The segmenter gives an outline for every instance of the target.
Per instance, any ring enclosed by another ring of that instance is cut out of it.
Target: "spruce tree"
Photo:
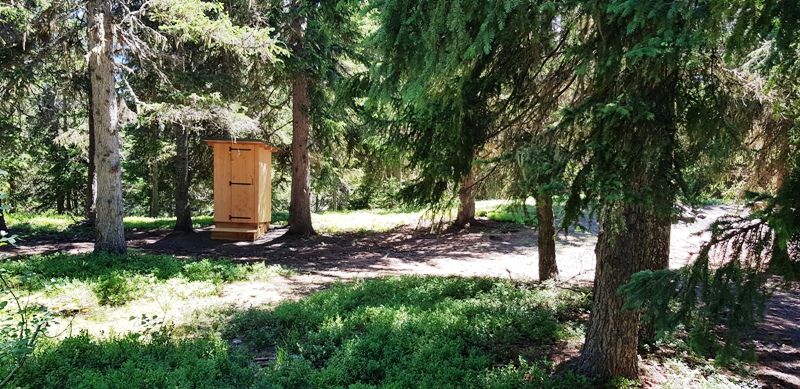
[[[607,379],[618,376],[638,378],[637,346],[640,326],[640,312],[623,309],[625,297],[616,292],[638,271],[664,269],[669,250],[669,215],[678,195],[684,187],[683,171],[706,153],[721,155],[740,141],[747,128],[730,122],[735,106],[726,87],[734,83],[722,66],[720,32],[723,28],[713,14],[709,2],[694,4],[667,1],[623,2],[598,0],[579,3],[578,11],[585,19],[586,37],[574,50],[574,55],[583,59],[580,69],[586,69],[590,81],[587,98],[564,111],[563,129],[571,134],[573,161],[580,161],[580,168],[571,185],[566,218],[574,221],[586,204],[594,203],[600,214],[600,231],[595,251],[597,258],[592,308],[579,368],[582,373]]]

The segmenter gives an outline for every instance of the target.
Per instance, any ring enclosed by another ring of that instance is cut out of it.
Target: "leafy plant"
[[[135,333],[103,340],[93,338],[86,333],[44,345],[19,372],[11,384],[32,388],[116,387],[137,388],[181,388],[202,387],[225,388],[265,387],[257,384],[260,376],[253,366],[252,357],[237,349],[229,349],[227,343],[217,338],[178,339],[167,330],[147,337]]]
[[[273,310],[252,310],[236,315],[226,332],[227,336],[245,340],[249,346],[261,349],[274,347],[279,357],[266,372],[270,384],[281,387],[488,387],[583,387],[586,382],[584,378],[575,376],[550,377],[548,364],[525,362],[536,357],[536,351],[569,336],[570,330],[558,323],[556,317],[585,306],[588,301],[584,294],[548,288],[527,288],[492,279],[446,277],[415,277],[410,276],[351,283],[342,283],[300,301],[284,303]],[[506,366],[499,370],[494,368],[497,364]],[[531,345],[520,349],[519,344]]]
[[[112,272],[111,274],[101,277],[93,289],[101,305],[120,306],[138,297],[139,290],[131,278],[131,274],[116,272]]]
[[[0,323],[0,364],[5,371],[5,376],[0,383],[0,387],[5,387],[18,371],[26,362],[28,358],[33,352],[40,338],[44,334],[45,328],[54,318],[46,307],[37,305],[26,305],[11,289],[4,275],[0,272],[0,280],[3,285],[3,290],[11,299],[10,309],[6,311],[9,306],[9,301],[0,301],[0,311],[2,311],[3,319]]]
[[[0,382],[0,387],[5,387],[25,364],[28,358],[32,354],[39,339],[48,323],[52,321],[53,317],[49,310],[45,307],[37,305],[27,305],[13,290],[5,274],[5,269],[0,269],[0,282],[3,288],[4,300],[0,300],[0,339],[0,367],[5,375]],[[3,234],[0,238],[0,246],[15,243],[15,236],[7,236],[3,230]],[[2,256],[2,260],[6,260],[7,256]]]

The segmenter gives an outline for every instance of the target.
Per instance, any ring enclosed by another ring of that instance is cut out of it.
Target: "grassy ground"
[[[333,211],[312,214],[312,221],[316,231],[324,233],[359,232],[381,232],[390,230],[404,224],[414,224],[425,221],[425,211],[420,209]],[[53,234],[84,235],[91,232],[79,224],[81,220],[69,215],[61,215],[53,213],[41,214],[13,213],[6,215],[8,225],[13,232],[25,236],[34,236],[44,234]],[[535,225],[535,209],[531,203],[526,204],[527,214],[523,210],[522,206],[505,200],[485,200],[476,202],[476,214],[493,220]],[[125,230],[166,229],[172,228],[176,222],[174,217],[155,218],[140,216],[124,217]],[[213,216],[201,215],[192,217],[194,228],[200,228],[214,225]],[[272,216],[272,224],[285,224],[288,219],[288,212],[275,212]],[[455,208],[452,212],[455,216]]]
[[[15,376],[13,384],[33,388],[94,387],[271,387],[294,388],[345,387],[427,387],[431,388],[582,387],[588,381],[571,373],[549,378],[553,365],[542,360],[547,347],[577,340],[583,330],[574,317],[587,309],[587,293],[548,288],[526,288],[500,280],[410,276],[341,284],[299,301],[248,310],[232,310],[217,299],[220,288],[246,280],[266,281],[273,277],[292,274],[285,269],[202,260],[182,260],[167,256],[131,255],[124,257],[101,255],[60,255],[28,257],[2,264],[0,272],[26,304],[43,306],[51,317],[50,335]],[[190,310],[136,314],[156,301],[189,306]],[[274,355],[264,368],[253,363],[253,355]]]
[[[54,234],[64,233],[67,234],[78,234],[85,233],[83,228],[80,224],[81,220],[70,215],[50,213],[40,214],[18,213],[11,213],[6,215],[7,224],[14,233],[25,235]],[[157,229],[171,228],[175,226],[175,217],[156,218],[137,216],[124,217],[124,225],[126,230]],[[213,224],[213,216],[194,216],[192,219],[194,228],[201,228]]]
[[[405,224],[413,225],[430,223],[430,215],[421,209],[399,209],[397,210],[370,210],[348,211],[336,211],[316,213],[312,214],[312,222],[316,231],[324,233],[359,232],[383,232],[391,230]],[[505,200],[484,200],[476,202],[476,216],[486,217],[493,221],[512,222],[531,226],[536,224],[536,212],[532,202],[525,203],[525,208],[520,204]],[[457,209],[453,208],[445,217],[455,217]]]
[[[0,263],[0,275],[6,286],[0,305],[0,379],[14,369],[14,363],[27,355],[26,363],[14,375],[9,385],[26,388],[206,388],[580,388],[592,385],[586,378],[559,371],[548,355],[574,351],[581,345],[589,300],[589,290],[570,290],[548,285],[530,285],[495,279],[421,276],[407,276],[338,284],[301,299],[244,309],[235,290],[263,287],[295,276],[293,270],[275,266],[132,253],[124,257],[95,254],[20,257]],[[756,387],[695,359],[685,358],[680,343],[672,357],[645,359],[646,366],[667,377],[661,387],[743,388]],[[422,212],[359,212],[314,214],[315,228],[324,232],[389,230],[402,223],[419,220]],[[494,201],[478,203],[478,212],[496,219],[526,222],[520,207]],[[29,325],[47,321],[46,333],[34,351],[18,340],[29,341],[32,333],[20,333],[21,308]],[[27,218],[32,231],[65,231],[57,218]],[[127,228],[168,228],[169,221],[127,219]],[[11,290],[22,304],[16,306]]]
[[[589,291],[562,289],[554,286],[518,284],[496,279],[422,276],[405,276],[335,284],[328,289],[299,300],[249,309],[235,309],[218,297],[219,290],[247,280],[264,281],[293,274],[284,269],[220,261],[184,260],[166,256],[133,255],[118,257],[89,254],[24,258],[3,264],[0,273],[28,306],[42,305],[52,324],[48,329],[50,339],[44,339],[13,378],[11,385],[27,388],[197,388],[582,388],[591,386],[589,379],[556,369],[548,354],[577,349],[582,339],[585,315],[589,307]],[[747,386],[716,373],[715,369],[692,366],[676,358],[660,368],[672,376],[666,387],[742,388]],[[15,352],[6,325],[0,326],[4,339],[0,352],[0,376],[11,370]],[[138,314],[157,306],[157,300],[188,308],[163,313],[159,310]],[[4,317],[13,319],[14,310],[5,307]],[[77,305],[65,310],[64,303]]]
[[[591,386],[587,379],[567,372],[557,372],[547,355],[578,347],[583,335],[584,320],[589,304],[589,291],[512,283],[503,279],[407,276],[338,284],[301,300],[250,309],[235,309],[219,293],[242,282],[266,282],[293,274],[291,270],[257,264],[242,265],[227,261],[213,261],[135,254],[120,257],[99,254],[57,255],[20,258],[1,264],[0,275],[27,307],[43,307],[29,312],[27,320],[49,320],[48,334],[13,378],[12,385],[29,388],[106,387],[147,388],[151,387],[378,388],[578,388]],[[663,364],[673,377],[667,387],[747,388],[711,369],[688,365],[679,358]],[[8,303],[1,324],[0,368],[10,372],[16,350],[9,345],[18,317]],[[254,363],[254,357],[262,357],[263,363]]]

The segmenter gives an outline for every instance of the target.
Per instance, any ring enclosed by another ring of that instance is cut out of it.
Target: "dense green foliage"
[[[340,284],[295,303],[285,303],[269,311],[253,310],[237,315],[228,331],[230,336],[239,336],[256,349],[277,348],[278,360],[266,372],[272,382],[285,388],[356,387],[495,388],[580,387],[586,385],[585,379],[569,374],[548,378],[548,366],[537,362],[548,346],[575,335],[575,323],[559,322],[586,308],[586,294],[556,289],[530,289],[495,280],[433,277],[401,277],[350,284]],[[531,345],[518,350],[518,344]],[[499,363],[506,367],[491,368]]]
[[[256,382],[255,368],[251,363],[250,356],[240,351],[230,349],[226,343],[218,339],[189,339],[181,340],[172,338],[167,331],[147,339],[137,333],[108,340],[94,340],[87,333],[46,345],[36,355],[18,374],[13,384],[25,388],[148,388],[159,387],[182,388],[208,387],[219,388],[234,388],[249,387]]]
[[[290,172],[292,143],[290,127],[302,117],[312,124],[311,139],[293,149],[310,150],[311,187],[300,191],[315,211],[397,207],[403,202],[447,213],[473,171],[479,195],[525,199],[569,195],[561,222],[566,229],[587,212],[602,214],[597,273],[646,270],[624,287],[630,308],[647,308],[657,325],[669,331],[684,325],[697,352],[738,357],[738,340],[754,326],[772,286],[768,280],[796,281],[800,259],[800,161],[800,3],[790,0],[694,1],[566,0],[492,0],[477,2],[446,0],[200,1],[108,1],[116,31],[113,56],[121,124],[123,184],[127,215],[173,216],[190,231],[189,215],[210,213],[212,160],[203,137],[257,137],[276,145],[274,208],[284,221]],[[268,331],[249,340],[258,346],[280,345],[279,362],[263,379],[283,385],[411,385],[409,378],[393,370],[424,372],[425,385],[449,385],[491,386],[490,376],[518,386],[521,372],[537,378],[548,369],[536,363],[487,371],[491,363],[507,363],[511,340],[550,342],[561,337],[553,309],[537,293],[483,280],[402,279],[344,287],[268,312],[252,312],[240,319],[268,322]],[[91,82],[86,73],[86,2],[30,0],[0,4],[0,174],[0,200],[12,231],[25,235],[64,233],[81,239],[89,236],[92,201],[92,132]],[[143,296],[142,289],[170,279],[219,283],[244,279],[261,270],[228,263],[141,255],[123,257],[58,255],[17,259],[2,265],[13,285],[39,292],[77,280],[104,306],[122,306]],[[695,204],[704,194],[734,195],[746,192],[754,207],[751,215],[722,218],[711,226],[712,237],[691,266],[678,272],[660,270],[668,265],[637,259],[669,257],[665,224],[680,202]],[[485,211],[490,218],[535,224],[525,205]],[[327,226],[327,232],[387,230],[398,219],[385,220]],[[601,305],[615,299],[620,280],[596,284]],[[128,220],[126,228],[166,228],[173,219]],[[308,91],[309,109],[289,106],[294,89]],[[112,347],[151,348],[149,341],[121,337]],[[650,242],[633,247],[630,231],[640,226]],[[63,347],[106,347],[85,336]],[[433,372],[419,362],[432,357],[442,361],[443,372]],[[220,343],[199,343],[214,355],[226,355]],[[389,331],[404,314],[413,319],[394,335]],[[379,305],[370,298],[386,298],[389,284],[400,290]],[[31,212],[65,215],[49,219],[29,217]],[[196,225],[207,226],[213,219],[202,215]],[[175,383],[192,381],[178,373]]]
[[[40,255],[18,258],[0,264],[0,268],[12,286],[31,291],[57,289],[75,281],[87,282],[101,304],[120,305],[140,297],[145,291],[144,286],[173,279],[188,281],[209,281],[213,283],[220,283],[246,279],[253,275],[266,275],[270,272],[263,264],[243,265],[224,260],[194,259],[184,260],[165,255],[155,255],[133,254],[122,256],[92,253],[75,255],[59,254],[44,256]]]
[[[406,200],[423,204],[436,204],[453,190],[482,154],[497,155],[487,144],[511,129],[524,132],[538,130],[556,108],[560,95],[566,91],[572,76],[561,52],[570,36],[567,29],[553,28],[569,18],[569,13],[556,2],[514,2],[496,1],[480,3],[437,1],[402,2],[398,1],[376,1],[373,6],[380,10],[380,26],[370,43],[376,47],[381,61],[372,67],[364,87],[371,98],[362,108],[374,117],[370,123],[384,129],[388,143],[407,152],[409,166],[419,172],[405,187],[403,193]]]
[[[620,290],[629,296],[628,304],[632,307],[647,306],[647,314],[655,319],[657,326],[663,331],[674,331],[681,324],[690,332],[689,344],[697,354],[714,356],[723,363],[735,358],[749,357],[740,346],[740,340],[754,329],[757,322],[763,318],[765,305],[778,283],[769,284],[770,277],[778,276],[786,282],[795,282],[800,274],[800,262],[797,258],[800,244],[800,180],[796,169],[775,196],[761,195],[753,199],[764,202],[763,208],[747,216],[728,216],[715,221],[711,227],[711,240],[704,245],[694,263],[679,271],[664,270],[655,272],[642,272],[634,276],[630,283]]]
[[[586,308],[586,294],[555,289],[530,289],[495,280],[430,277],[405,277],[338,285],[300,301],[281,304],[272,311],[253,310],[238,312],[225,330],[227,336],[245,339],[245,346],[233,346],[214,335],[181,340],[170,327],[154,327],[151,334],[113,335],[104,339],[97,339],[85,333],[42,345],[15,377],[11,384],[25,388],[98,387],[106,388],[185,387],[263,387],[296,388],[380,387],[569,388],[588,386],[589,380],[569,373],[551,374],[552,366],[541,359],[547,349],[563,339],[574,337],[578,325],[570,320]],[[263,368],[253,363],[252,350],[265,350],[276,346],[278,358]],[[518,304],[509,307],[498,303],[498,299],[507,299]]]
[[[750,119],[756,129],[749,135],[753,155],[743,160],[751,166],[749,188],[756,191],[744,194],[753,210],[750,215],[722,217],[710,227],[711,239],[701,249],[693,264],[678,272],[664,271],[639,273],[621,290],[628,294],[630,307],[644,306],[660,328],[668,332],[683,324],[690,332],[690,346],[701,355],[716,355],[721,363],[744,355],[740,342],[763,317],[765,304],[775,287],[784,282],[770,282],[771,277],[790,282],[798,279],[798,265],[800,261],[800,218],[799,207],[800,173],[797,152],[799,145],[797,118],[800,114],[796,84],[798,72],[796,61],[800,40],[796,26],[800,10],[795,2],[770,1],[757,4],[749,2],[723,4],[720,9],[726,17],[737,16],[731,32],[726,38],[727,53],[750,77],[763,80],[764,84],[756,85],[762,95],[763,111]]]

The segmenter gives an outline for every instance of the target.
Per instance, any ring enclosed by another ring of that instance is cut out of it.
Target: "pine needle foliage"
[[[740,143],[748,127],[738,109],[735,86],[739,83],[722,65],[721,26],[708,1],[695,4],[666,1],[587,1],[578,5],[580,14],[586,18],[583,28],[587,37],[570,52],[580,61],[578,72],[587,74],[590,86],[587,98],[563,111],[564,118],[558,125],[571,134],[570,148],[580,167],[572,183],[570,197],[567,203],[565,223],[572,223],[589,204],[637,203],[646,205],[662,215],[668,215],[678,193],[688,191],[683,175],[686,168],[705,155],[723,156]]]
[[[726,55],[743,63],[742,69],[767,81],[754,92],[759,95],[758,117],[747,144],[760,155],[753,164],[756,177],[769,170],[774,186],[766,185],[767,189],[777,187],[775,194],[750,192],[745,195],[753,209],[751,215],[722,217],[710,226],[711,240],[702,247],[693,265],[678,271],[642,272],[633,276],[631,282],[619,290],[628,296],[627,308],[643,308],[662,331],[673,331],[681,325],[689,331],[690,346],[697,352],[705,355],[716,354],[721,364],[744,355],[740,345],[764,314],[765,303],[774,291],[785,282],[800,279],[800,160],[796,151],[799,144],[797,135],[798,97],[795,85],[799,71],[796,62],[800,40],[797,27],[800,6],[796,1],[747,1],[739,2],[712,2],[714,12],[724,20],[730,20],[732,28],[725,35]]]
[[[775,196],[750,193],[752,203],[764,206],[747,216],[727,216],[719,219],[710,226],[711,238],[702,248],[693,264],[679,271],[666,270],[641,272],[633,276],[631,282],[620,289],[620,293],[626,293],[628,297],[627,308],[647,308],[646,313],[662,331],[674,331],[681,324],[689,331],[689,343],[693,350],[702,355],[716,355],[720,364],[744,356],[740,343],[763,317],[766,302],[782,281],[800,280],[800,171],[795,163],[795,169]]]
[[[559,20],[564,17],[563,2],[539,1],[508,1],[468,2],[444,0],[399,1],[379,0],[372,3],[379,15],[381,25],[370,41],[378,50],[380,61],[371,70],[366,110],[384,118],[377,121],[388,135],[388,142],[398,148],[409,152],[409,167],[419,172],[417,178],[403,189],[402,196],[409,202],[425,205],[436,204],[455,190],[459,182],[470,170],[478,152],[489,141],[525,117],[526,113],[540,109],[545,101],[556,99],[570,73],[560,54],[569,31],[559,27]]]

